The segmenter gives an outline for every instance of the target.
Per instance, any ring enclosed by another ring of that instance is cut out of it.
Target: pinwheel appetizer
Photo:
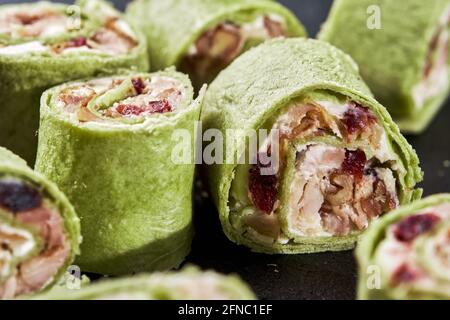
[[[450,299],[450,194],[432,196],[403,207],[385,217],[372,226],[364,236],[357,248],[357,256],[360,267],[358,296],[362,299]]]
[[[376,96],[388,109],[403,131],[413,133],[420,133],[428,126],[448,95],[450,86],[449,69],[449,44],[450,2],[446,0],[437,0],[430,3],[418,0],[405,1],[385,0],[376,1],[366,0],[336,0],[329,17],[318,38],[329,42],[351,55],[360,66],[362,75]]]
[[[168,69],[159,73],[109,77],[65,84],[45,92],[41,101],[41,123],[36,168],[58,184],[72,202],[81,219],[83,234],[82,254],[76,261],[84,271],[106,274],[129,274],[133,272],[160,270],[178,266],[190,250],[192,231],[192,196],[194,169],[195,122],[199,119],[202,98],[193,101],[193,89],[187,76]],[[192,150],[184,161],[175,161],[173,155],[180,142],[176,139],[177,132],[189,137],[182,146]]]
[[[278,37],[293,37],[306,35],[304,28],[291,12],[276,2],[265,0],[237,0],[233,1],[217,0],[136,0],[128,7],[127,12],[130,21],[136,24],[147,36],[148,46],[152,67],[156,70],[175,65],[182,71],[189,74],[196,88],[205,83],[212,81],[218,73],[243,52],[250,48],[259,44],[268,39]]]
[[[110,280],[101,280],[80,290],[63,290],[52,291],[46,294],[36,296],[34,299],[43,300],[153,300],[246,300],[255,299],[255,296],[249,287],[238,277],[233,275],[225,276],[212,271],[207,271],[203,272],[194,267],[189,267],[179,272],[156,273],[149,275],[141,275],[122,279]]]
[[[359,76],[357,67],[351,58],[332,46],[323,42],[298,38],[271,40],[242,55],[217,77],[207,91],[202,119],[205,129],[215,128],[225,133],[226,161],[206,166],[211,192],[219,212],[224,231],[231,240],[257,251],[271,253],[298,253],[348,249],[353,247],[360,233],[367,228],[372,220],[420,196],[421,191],[413,188],[423,178],[416,153],[403,137],[385,109],[375,100]],[[262,130],[269,130],[266,138],[259,139],[258,148],[252,148],[246,137],[260,136]],[[268,163],[267,158],[276,159]],[[233,136],[227,132],[236,132]]]
[[[52,86],[71,80],[103,74],[115,74],[121,69],[138,68],[142,71],[146,71],[148,67],[145,39],[131,28],[111,6],[100,0],[87,0],[77,2],[77,6],[70,6],[45,2],[16,5],[0,5],[0,144],[7,147],[33,164],[35,159],[39,116],[39,99],[44,90]]]
[[[75,256],[79,251],[79,242],[81,241],[79,220],[67,198],[58,190],[56,186],[39,174],[31,170],[24,161],[4,148],[0,148],[0,299],[12,299],[19,296],[27,296],[41,291],[56,283],[65,272],[68,265],[73,261]]]

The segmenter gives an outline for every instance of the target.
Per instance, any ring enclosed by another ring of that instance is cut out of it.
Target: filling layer
[[[267,174],[262,170],[268,168],[259,161],[259,154],[271,154],[270,136],[263,144],[259,151],[257,164],[251,165],[238,165],[230,192],[230,220],[233,226],[243,234],[260,241],[284,243],[304,237],[317,237],[346,236],[365,229],[371,220],[397,207],[399,203],[398,174],[397,158],[391,148],[384,130],[377,117],[370,109],[344,97],[334,97],[326,92],[316,92],[310,96],[294,102],[271,123],[267,127],[278,134],[279,147],[278,170],[273,174]]]
[[[449,85],[449,68],[448,55],[449,57],[450,33],[449,29],[450,23],[450,7],[442,17],[438,27],[429,46],[429,52],[428,52],[423,73],[422,81],[413,88],[413,96],[415,104],[418,109],[422,108],[429,100],[445,92]]]
[[[105,16],[104,21],[91,21],[83,15],[77,20],[61,10],[47,6],[31,5],[26,9],[3,10],[0,14],[0,55],[16,55],[30,53],[47,53],[57,55],[83,51],[112,55],[120,55],[129,53],[137,44],[136,36],[127,23],[114,13],[108,11],[109,16]]]
[[[376,263],[381,267],[389,285],[396,288],[421,288],[425,290],[434,290],[440,287],[449,294],[450,290],[450,229],[448,223],[450,219],[450,204],[446,203],[435,207],[431,207],[404,218],[390,226],[387,230],[385,239],[380,243],[375,254]]]
[[[298,148],[295,175],[290,188],[289,209],[287,218],[290,233],[298,237],[307,236],[322,236],[347,235],[354,231],[359,231],[367,228],[370,220],[390,211],[398,206],[394,174],[390,169],[381,167],[375,158],[367,159],[366,154],[360,149],[355,150],[318,144],[302,145]]]
[[[64,231],[64,223],[57,209],[52,204],[51,200],[46,197],[40,188],[31,183],[17,178],[2,176],[0,180],[0,299],[10,299],[20,295],[30,294],[38,291],[53,280],[59,270],[63,267],[70,255],[70,245]]]
[[[162,76],[142,77],[137,76],[129,78],[106,78],[93,80],[88,82],[71,84],[59,92],[53,99],[53,103],[77,122],[118,123],[139,123],[150,117],[160,114],[175,112],[181,107],[186,95],[185,89],[180,81],[172,78]]]
[[[192,46],[180,64],[180,69],[184,72],[190,74],[195,85],[198,87],[205,83],[211,82],[217,75],[222,70],[226,67],[237,57],[250,47],[258,44],[268,39],[287,35],[286,27],[283,18],[273,15],[266,15],[258,17],[254,22],[240,24],[230,21],[226,21],[203,33]]]

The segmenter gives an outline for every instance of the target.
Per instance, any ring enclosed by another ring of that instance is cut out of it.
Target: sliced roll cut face
[[[187,53],[181,58],[179,65],[180,70],[190,75],[194,83],[197,87],[210,82],[237,57],[250,48],[269,39],[279,37],[284,37],[288,36],[288,31],[286,22],[283,17],[275,14],[260,14],[254,20],[241,23],[230,21],[225,21],[218,24],[203,32],[189,49]]]
[[[402,188],[398,182],[403,173],[397,156],[389,142],[382,122],[372,110],[349,97],[321,90],[303,97],[298,98],[291,102],[264,126],[271,129],[272,134],[276,132],[279,138],[278,173],[265,175],[262,170],[267,167],[259,161],[252,165],[238,165],[230,193],[230,218],[232,226],[245,237],[249,237],[259,242],[279,246],[300,243],[309,238],[319,239],[353,237],[366,229],[371,221],[396,208],[404,196]],[[272,137],[268,137],[259,151],[258,156],[270,154]]]
[[[66,230],[63,219],[55,200],[41,187],[32,181],[22,177],[0,174],[0,299],[10,299],[24,295],[29,295],[40,291],[50,284],[54,282],[61,269],[72,259],[71,249],[72,244]]]
[[[162,116],[176,113],[187,107],[185,103],[188,98],[189,91],[180,80],[162,75],[137,75],[129,77],[102,78],[83,82],[76,82],[63,86],[58,93],[52,96],[50,104],[72,121],[82,124],[94,123],[107,126],[141,124],[151,117]]]
[[[88,18],[81,16],[81,12],[76,12],[76,8],[42,2],[31,5],[10,6],[0,10],[0,55],[9,56],[14,56],[28,54],[42,54],[55,57],[70,54],[87,52],[113,56],[129,54],[138,44],[138,37],[125,21],[114,10],[103,7],[101,12],[92,15]]]
[[[197,90],[205,83],[209,83],[236,58],[244,52],[270,39],[280,37],[302,37],[306,35],[306,31],[292,12],[276,2],[263,0],[255,1],[242,0],[228,1],[204,0],[169,0],[164,2],[156,0],[146,0],[142,1],[134,1],[127,7],[127,17],[146,34],[152,67],[156,70],[174,65],[183,72],[188,74]]]
[[[357,256],[360,263],[360,280],[359,297],[363,299],[373,298],[394,299],[450,299],[450,203],[448,195],[435,195],[395,211],[390,219],[383,219],[367,233],[357,251]],[[363,272],[368,265],[376,266],[379,270],[380,286],[376,290],[364,285],[368,278]]]

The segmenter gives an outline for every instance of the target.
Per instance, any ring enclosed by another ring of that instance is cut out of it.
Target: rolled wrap
[[[225,164],[213,164],[205,166],[212,195],[217,206],[224,231],[232,241],[245,245],[256,251],[270,253],[298,253],[351,249],[359,235],[368,225],[372,219],[391,210],[401,203],[407,203],[421,195],[421,190],[414,189],[415,184],[423,178],[416,153],[403,137],[385,109],[373,97],[359,75],[357,67],[351,58],[332,46],[320,41],[299,39],[278,39],[270,41],[245,53],[220,74],[207,91],[202,119],[205,129],[217,129],[224,134],[224,147],[227,157]],[[258,160],[248,161],[271,153],[269,147],[273,141],[279,145],[279,170],[270,175],[262,170],[268,164]],[[248,137],[258,129],[272,129],[266,140],[259,141],[257,157],[249,151]],[[247,161],[243,164],[237,164],[244,151]],[[271,138],[272,132],[278,132],[278,140]],[[229,128],[235,135],[226,133]]]
[[[178,129],[190,135],[187,146],[194,150],[195,121],[199,119],[202,96],[193,102],[193,89],[187,76],[169,70],[154,74],[139,74],[71,83],[45,91],[41,101],[41,123],[36,168],[64,190],[80,215],[83,233],[82,255],[75,261],[85,271],[107,274],[128,274],[132,272],[162,270],[178,266],[190,250],[192,234],[192,194],[194,170],[193,152],[187,155],[188,159],[184,162],[172,160],[172,152],[180,142],[172,137]]]
[[[39,117],[39,100],[42,93],[50,87],[71,80],[88,77],[118,73],[121,69],[137,69],[142,72],[148,70],[148,63],[145,40],[142,34],[130,28],[111,6],[100,0],[77,1],[76,6],[41,2],[26,4],[0,6],[0,144],[10,149],[24,158],[30,164],[34,164],[36,152]]]
[[[247,285],[238,276],[232,275],[222,275],[212,271],[201,271],[194,267],[188,267],[178,272],[156,273],[149,275],[139,275],[134,277],[112,280],[103,280],[79,290],[52,291],[47,294],[39,295],[33,298],[40,300],[246,300],[255,299],[255,295]]]
[[[446,299],[450,299],[450,263],[448,253],[450,249],[450,193],[449,194],[435,195],[402,207],[377,222],[366,232],[357,248],[356,253],[359,264],[359,274],[358,297],[362,299]]]
[[[221,0],[138,0],[131,3],[127,9],[127,18],[146,34],[151,63],[154,70],[158,70],[175,65],[182,71],[189,74],[196,88],[200,87],[203,83],[212,81],[217,74],[242,52],[270,38],[281,36],[306,36],[305,30],[298,20],[290,11],[274,1],[258,0],[237,0],[233,1]]]
[[[32,171],[23,160],[6,149],[0,147],[0,299],[10,299],[20,296],[33,294],[49,288],[58,281],[65,272],[68,265],[73,262],[75,255],[79,253],[80,233],[80,224],[72,206],[63,193],[59,189],[40,174]]]
[[[393,0],[381,0],[376,2],[369,0],[336,0],[327,21],[319,35],[319,39],[329,42],[351,55],[360,66],[362,75],[381,103],[386,106],[404,132],[419,133],[427,127],[447,97],[450,88],[449,69],[449,42],[450,2],[446,0],[436,0],[431,4],[418,0],[402,2]]]

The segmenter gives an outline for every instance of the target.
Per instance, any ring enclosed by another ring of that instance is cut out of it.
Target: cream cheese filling
[[[252,22],[240,24],[240,51],[247,41],[253,39],[257,39],[266,40],[271,38],[271,36],[265,25],[264,20],[264,15],[256,18],[257,19]],[[267,16],[273,21],[284,25],[285,22],[283,18],[275,14],[268,14]],[[190,46],[188,51],[188,55],[193,56],[199,53],[198,47],[195,43]]]
[[[19,229],[6,224],[0,224],[0,278],[2,278],[9,275],[11,271],[11,263],[13,259],[19,259],[24,257],[30,254],[36,246],[36,243],[31,233],[23,229]]]
[[[346,150],[342,148],[319,144],[299,145],[296,152],[303,153],[303,158],[299,163],[289,190],[291,195],[289,199],[287,219],[289,232],[297,237],[317,237],[334,236],[335,234],[325,230],[322,217],[321,210],[325,202],[325,198],[330,189],[334,189],[329,178],[332,173],[340,170],[345,159]],[[361,209],[357,207],[356,201],[360,198],[366,197],[372,195],[374,179],[372,176],[363,176],[358,188],[349,196],[353,197],[351,202],[339,206],[340,214],[344,214],[351,219],[356,218],[360,213]],[[396,182],[391,170],[383,168],[374,168],[378,178],[383,181],[389,194],[396,196]],[[369,221],[367,218],[362,218],[360,227],[367,228]],[[340,215],[338,219],[344,219]],[[398,205],[398,200],[396,199],[396,205]]]
[[[178,107],[186,97],[186,93],[180,81],[166,76],[153,76],[147,79],[138,77],[144,87],[145,92],[140,93],[131,88],[126,94],[116,99],[108,108],[97,110],[93,114],[92,110],[87,110],[87,104],[92,100],[107,94],[122,84],[127,79],[100,78],[84,83],[82,82],[73,84],[59,92],[59,95],[53,99],[55,105],[59,110],[63,110],[70,121],[77,123],[82,122],[91,123],[108,126],[112,125],[123,126],[127,126],[127,124],[119,121],[121,119],[133,119],[150,118],[154,113],[145,112],[138,114],[117,112],[120,106],[146,106],[154,102],[167,101],[171,108],[171,112],[177,111]],[[90,114],[85,120],[80,120],[80,111]]]
[[[45,40],[72,31],[71,18],[60,12],[52,10],[51,8],[39,7],[37,8],[30,8],[28,12],[23,12],[15,10],[10,10],[0,13],[0,35],[4,34],[9,36],[13,39],[25,39],[29,41],[20,44],[0,45],[0,55],[21,55],[31,53],[47,53],[56,55],[73,54],[84,52],[89,52],[99,54],[116,55],[128,53],[135,47],[138,40],[130,25],[123,20],[118,18],[117,13],[111,12],[105,18],[105,28],[97,30],[92,36],[100,39],[93,39],[86,37],[86,45],[81,44],[64,46],[73,40],[49,45]]]

